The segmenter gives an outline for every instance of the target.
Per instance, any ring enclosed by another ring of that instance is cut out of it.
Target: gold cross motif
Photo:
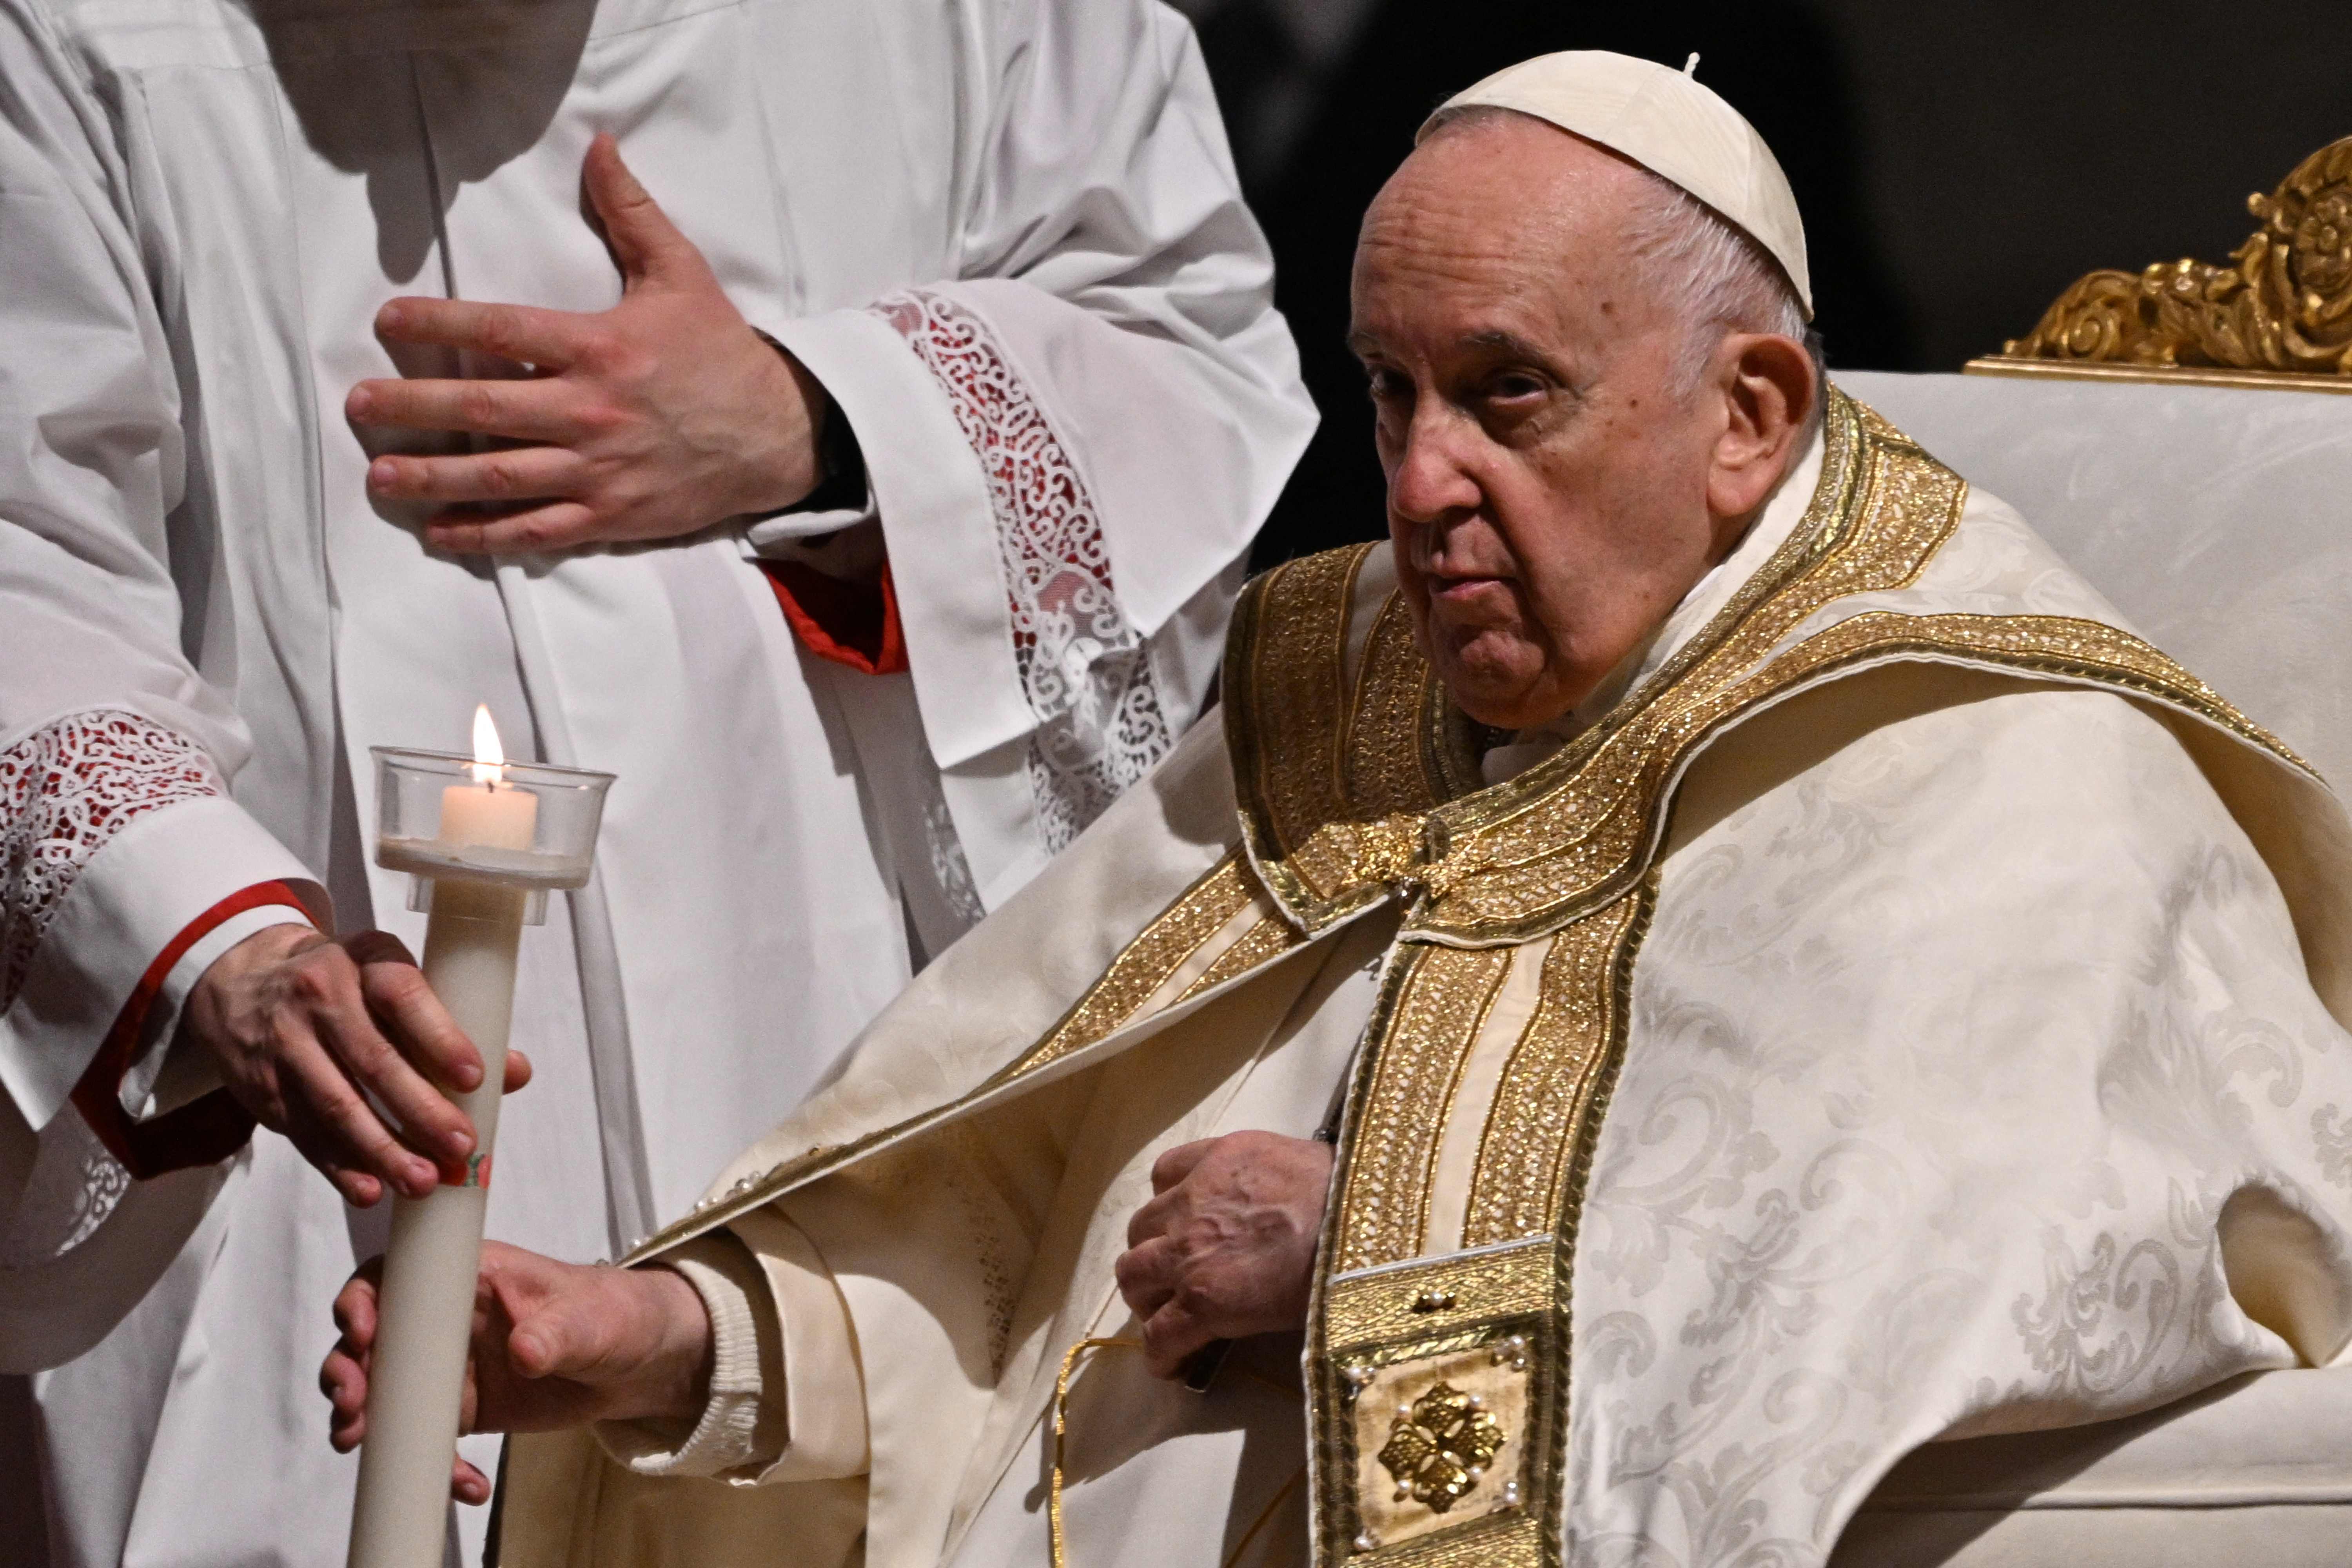
[[[1397,1500],[1409,1497],[1443,1514],[1475,1489],[1486,1468],[1508,1438],[1478,1396],[1462,1393],[1442,1381],[1396,1416],[1388,1440],[1377,1458],[1397,1480]]]

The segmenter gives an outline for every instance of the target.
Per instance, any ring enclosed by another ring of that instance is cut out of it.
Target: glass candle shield
[[[425,883],[439,878],[487,881],[537,893],[583,887],[588,879],[605,797],[614,774],[530,763],[483,763],[460,753],[372,747],[375,765],[378,863],[387,869],[409,872]]]

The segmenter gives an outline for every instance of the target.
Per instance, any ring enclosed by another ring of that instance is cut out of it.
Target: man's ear
[[[1723,522],[1747,519],[1766,500],[1801,453],[1801,441],[1822,390],[1811,354],[1794,339],[1780,334],[1733,333],[1726,337],[1716,360],[1717,386],[1725,402],[1726,425],[1715,446],[1706,485],[1709,511]]]

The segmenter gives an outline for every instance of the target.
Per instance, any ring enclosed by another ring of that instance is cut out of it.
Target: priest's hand
[[[476,1144],[467,1117],[433,1086],[469,1092],[482,1080],[482,1057],[431,991],[404,945],[390,934],[373,931],[336,941],[303,925],[284,924],[248,936],[210,964],[191,992],[183,1011],[182,1037],[208,1056],[233,1098],[266,1127],[286,1135],[353,1205],[373,1205],[386,1185],[415,1197],[435,1189],[440,1163],[461,1163]],[[519,1052],[509,1052],[504,1081],[509,1093],[529,1082],[530,1065]],[[389,1111],[396,1125],[388,1125],[361,1091]]]
[[[1115,1264],[1121,1296],[1142,1323],[1145,1356],[1154,1375],[1173,1378],[1193,1352],[1214,1341],[1301,1328],[1306,1321],[1315,1256],[1333,1163],[1333,1151],[1325,1143],[1260,1131],[1246,1131],[1180,1146],[1163,1154],[1151,1171],[1155,1196],[1135,1213],[1129,1228],[1129,1249]]]
[[[368,469],[369,492],[386,500],[445,504],[426,527],[430,543],[458,553],[511,553],[681,536],[740,514],[771,511],[803,500],[824,478],[818,445],[830,405],[823,388],[798,361],[754,331],[725,295],[708,263],[625,168],[611,136],[598,136],[584,161],[584,184],[623,274],[625,295],[614,309],[594,314],[431,298],[398,298],[379,311],[375,329],[386,342],[448,346],[505,363],[519,379],[365,380],[350,393],[345,412],[354,425],[457,433],[494,439],[499,448],[464,456],[379,456]]]
[[[709,1400],[712,1337],[707,1312],[692,1285],[667,1268],[624,1269],[562,1263],[499,1242],[484,1242],[460,1419],[464,1431],[550,1431],[601,1420],[696,1417]],[[368,1377],[377,1326],[380,1258],[355,1272],[333,1303],[341,1337],[320,1368],[320,1385],[331,1404],[331,1443],[339,1452],[352,1451],[365,1436]],[[489,1499],[490,1482],[462,1458],[453,1465],[452,1496],[477,1505]]]

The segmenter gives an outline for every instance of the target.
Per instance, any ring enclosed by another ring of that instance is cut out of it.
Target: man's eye
[[[1525,398],[1542,395],[1545,390],[1543,383],[1535,376],[1521,374],[1511,374],[1499,377],[1489,384],[1489,395],[1500,401],[1514,401]]]
[[[1406,389],[1402,378],[1385,371],[1374,370],[1368,373],[1367,381],[1368,395],[1376,403],[1390,402],[1404,395]]]

